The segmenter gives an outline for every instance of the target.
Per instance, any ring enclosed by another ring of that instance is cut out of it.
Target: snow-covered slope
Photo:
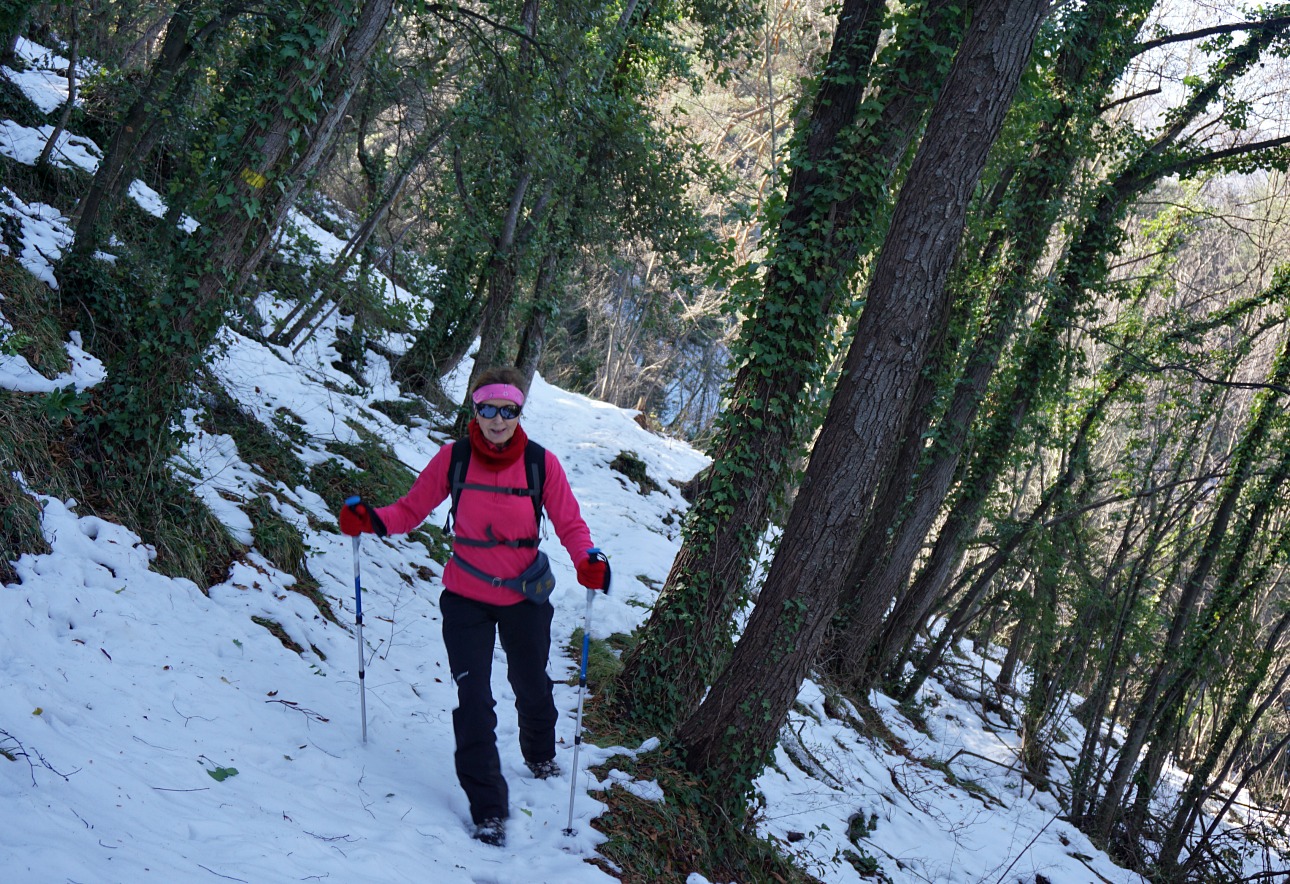
[[[588,823],[604,807],[597,796],[613,786],[665,801],[653,784],[626,782],[613,759],[654,747],[584,747],[574,808],[576,836],[565,836],[569,781],[534,781],[522,765],[500,650],[494,676],[503,764],[513,791],[508,847],[500,851],[470,839],[466,804],[453,776],[451,713],[455,700],[440,636],[438,564],[418,542],[365,538],[361,546],[368,742],[361,741],[352,545],[331,529],[335,515],[309,488],[277,485],[240,457],[233,438],[204,432],[194,416],[183,460],[194,487],[238,537],[250,542],[248,504],[270,487],[273,507],[306,536],[310,570],[341,619],[333,624],[291,586],[293,580],[252,549],[207,596],[191,583],[152,572],[147,548],[128,530],[80,512],[75,501],[40,496],[50,553],[23,556],[16,566],[22,582],[0,588],[0,772],[0,866],[4,882],[283,881],[589,882],[613,879],[588,862],[602,838]],[[828,716],[820,687],[806,683],[772,768],[757,783],[765,799],[758,826],[825,882],[868,881],[846,856],[858,843],[895,882],[1135,882],[1142,879],[1116,867],[1061,817],[1055,798],[1025,785],[1015,770],[1016,734],[932,684],[921,695],[927,728],[919,729],[879,694],[872,700],[904,749],[861,736],[849,722]],[[548,385],[536,378],[524,421],[530,435],[560,456],[596,541],[614,561],[615,591],[594,601],[593,636],[630,631],[643,621],[678,549],[683,500],[675,486],[706,465],[700,452],[641,430],[631,413]],[[227,331],[213,372],[242,407],[269,426],[280,409],[290,409],[308,439],[297,451],[306,464],[332,457],[327,442],[356,442],[355,423],[379,435],[411,470],[419,470],[446,439],[421,420],[401,426],[371,405],[403,396],[375,355],[362,386],[334,367],[335,319],[297,356]],[[13,255],[52,284],[53,261],[70,236],[61,214],[4,190],[1,210],[12,216],[24,244]],[[18,357],[0,355],[0,386],[37,395],[72,382],[83,388],[101,381],[101,367],[72,340],[70,374],[49,382]],[[562,548],[547,541],[559,581],[554,629],[558,648],[583,621],[584,597]],[[559,762],[571,768],[575,689],[564,683],[576,663],[558,654],[550,667],[557,684]],[[16,82],[44,98],[57,89],[57,58],[24,44],[31,66]],[[0,153],[25,163],[38,156],[43,132],[0,123]],[[646,493],[608,465],[624,451],[634,452],[661,490]],[[92,170],[98,148],[70,139],[62,161]],[[274,623],[304,651],[296,654],[253,618]],[[260,305],[267,323],[283,308],[266,297]],[[131,192],[148,206],[157,198],[140,185]],[[927,761],[953,770],[958,786]],[[986,677],[995,664],[972,660]]]

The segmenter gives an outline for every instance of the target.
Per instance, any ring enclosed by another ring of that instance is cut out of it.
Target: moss
[[[399,424],[405,426],[412,425],[414,417],[427,423],[432,422],[433,416],[425,402],[419,399],[380,400],[371,404],[371,408],[386,415]]]
[[[291,489],[303,483],[307,472],[292,446],[292,440],[284,434],[280,436],[267,427],[252,413],[240,405],[212,378],[204,385],[207,389],[204,427],[208,432],[227,435],[233,439],[243,460],[256,466],[270,479]]]
[[[620,633],[603,640],[592,639],[589,645],[587,672],[588,684],[593,691],[612,683],[622,669],[621,653],[635,643],[635,637]],[[567,646],[568,655],[580,664],[584,630],[578,627],[573,633]],[[572,683],[576,684],[576,674]]]
[[[636,453],[631,451],[623,451],[608,465],[614,470],[622,474],[635,483],[640,494],[644,495],[654,492],[659,492],[663,489],[648,474],[646,466]]]
[[[302,656],[306,650],[290,637],[280,623],[268,618],[252,615],[251,620],[255,623],[265,628],[287,648]]]
[[[451,555],[451,540],[441,527],[425,522],[421,527],[404,535],[408,540],[421,543],[425,547],[430,558],[441,565],[445,565]]]
[[[863,851],[858,852],[849,849],[842,850],[842,856],[856,871],[861,877],[872,878],[884,881],[891,880],[883,873],[877,860]]]

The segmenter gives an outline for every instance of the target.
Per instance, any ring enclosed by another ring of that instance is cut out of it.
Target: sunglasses
[[[475,412],[481,417],[485,419],[491,419],[495,417],[499,414],[506,420],[516,420],[521,414],[521,407],[517,405],[509,405],[499,406],[491,404],[475,404]]]

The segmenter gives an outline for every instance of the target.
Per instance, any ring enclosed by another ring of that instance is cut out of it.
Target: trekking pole
[[[363,647],[363,620],[361,604],[361,587],[359,557],[359,538],[356,534],[352,539],[355,597],[358,658],[358,675],[360,686],[360,701],[362,721],[362,742],[367,743],[366,703],[365,705],[365,661]],[[345,504],[352,507],[360,503],[361,499],[356,496],[346,499]]]
[[[592,606],[596,590],[588,588],[587,592],[586,607],[579,679],[578,698],[574,742],[574,751],[571,775],[568,822],[563,834],[570,837],[576,833],[573,827],[574,807],[578,769],[578,758],[582,737],[582,722],[589,653]],[[606,566],[604,593],[608,594],[611,577],[607,557],[597,549],[592,549],[590,558],[594,561],[604,561]]]

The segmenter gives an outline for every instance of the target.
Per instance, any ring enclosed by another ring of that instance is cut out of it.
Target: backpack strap
[[[461,439],[454,442],[452,447],[449,466],[449,479],[451,506],[444,527],[445,534],[452,536],[453,532],[452,526],[455,519],[461,493],[465,486],[465,479],[469,466],[471,451],[469,439]]]
[[[471,454],[470,439],[460,439],[453,443],[449,466],[449,479],[451,503],[444,530],[447,535],[453,536],[452,526],[455,519],[462,491],[469,489],[486,492],[530,497],[535,512],[535,534],[533,538],[514,541],[500,541],[493,537],[490,529],[488,539],[479,539],[455,537],[455,542],[463,545],[489,547],[501,545],[516,547],[536,547],[541,526],[543,506],[542,502],[546,470],[545,449],[537,443],[529,440],[525,449],[524,456],[527,487],[522,488],[500,487],[466,482]]]
[[[529,440],[526,446],[525,455],[526,475],[534,509],[535,517],[535,525],[540,533],[543,514],[543,499],[546,470],[546,450],[536,442]]]

